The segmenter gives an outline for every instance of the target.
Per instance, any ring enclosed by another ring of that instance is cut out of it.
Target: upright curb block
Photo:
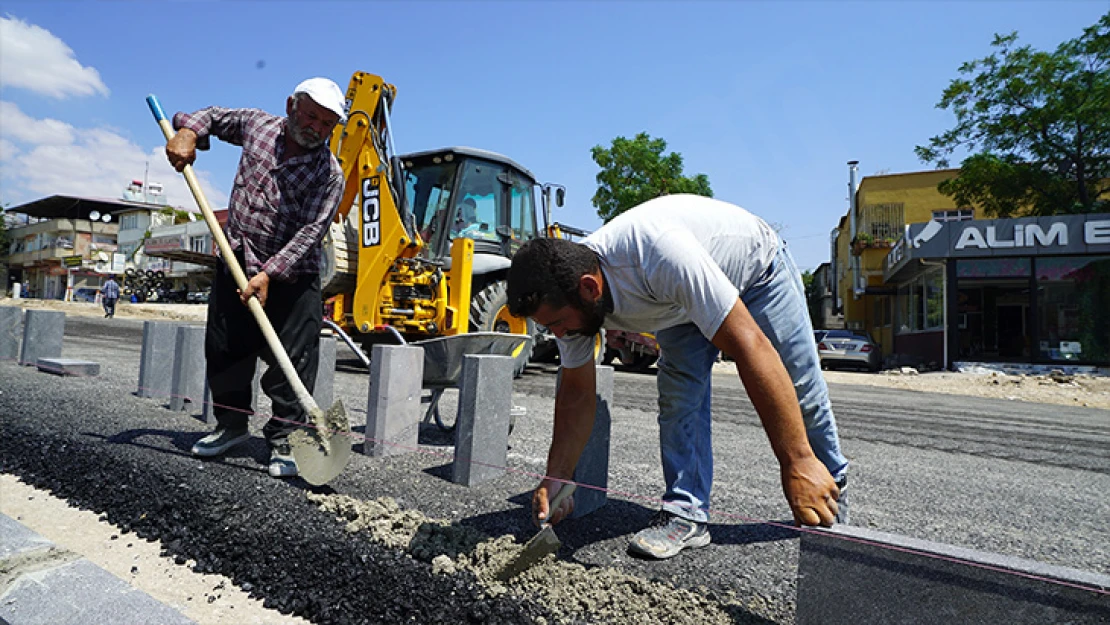
[[[176,331],[174,357],[171,379],[171,392],[169,408],[175,411],[195,410],[203,400],[206,387],[205,330],[204,326],[179,326]]]
[[[30,366],[36,366],[39,358],[61,358],[64,335],[65,313],[60,311],[34,310],[27,310],[24,316],[23,336],[19,361],[21,365]]]
[[[20,355],[19,351],[23,322],[23,309],[19,307],[0,306],[0,362],[9,361],[16,361]]]
[[[368,456],[379,457],[402,454],[418,447],[420,409],[424,364],[424,353],[422,348],[413,346],[374,345],[371,350],[364,452]]]
[[[177,329],[184,324],[170,322],[144,321],[137,396],[145,398],[160,398],[169,399],[172,394],[172,380],[175,358]]]
[[[462,367],[459,383],[459,396],[452,479],[455,483],[472,486],[497,478],[505,472],[512,400],[512,384],[515,360],[510,356],[492,355],[465,355],[462,359]]]
[[[614,367],[601,365],[596,368],[596,409],[593,430],[576,467],[573,479],[580,486],[574,494],[574,510],[569,517],[578,518],[588,515],[607,504],[607,494],[609,470],[611,426],[611,411],[614,389]]]

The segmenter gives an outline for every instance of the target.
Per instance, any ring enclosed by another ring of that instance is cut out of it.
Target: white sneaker
[[[666,511],[661,510],[652,521],[651,525],[635,535],[629,545],[629,551],[641,555],[661,559],[673,557],[686,548],[702,547],[711,543],[711,537],[706,524],[694,522]]]
[[[299,472],[294,458],[288,443],[280,443],[271,447],[271,457],[269,467],[269,474],[273,477],[293,477],[297,476]]]

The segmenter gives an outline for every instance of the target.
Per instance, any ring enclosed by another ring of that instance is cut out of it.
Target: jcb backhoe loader
[[[329,144],[344,169],[346,186],[337,218],[325,240],[324,297],[333,297],[330,318],[363,345],[390,340],[394,329],[408,341],[490,330],[536,336],[534,322],[508,314],[505,280],[512,255],[525,241],[541,236],[559,236],[559,226],[550,221],[551,203],[563,205],[564,189],[557,185],[538,185],[530,171],[508,158],[488,151],[459,147],[395,155],[389,115],[397,90],[380,77],[362,72],[353,75],[347,91],[348,122],[334,131]],[[513,354],[518,375],[528,363],[530,343]],[[542,209],[537,211],[536,196],[541,195]]]

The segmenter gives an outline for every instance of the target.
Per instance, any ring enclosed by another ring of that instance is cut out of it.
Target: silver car
[[[866,334],[858,331],[844,330],[818,330],[814,332],[822,368],[850,367],[863,368],[873,372],[880,371],[882,363],[882,351]]]

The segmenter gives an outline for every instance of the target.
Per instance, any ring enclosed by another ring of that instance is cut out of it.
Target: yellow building
[[[958,174],[956,169],[869,176],[857,180],[857,163],[849,162],[850,209],[834,231],[834,257],[831,262],[839,303],[847,328],[868,332],[881,346],[887,365],[932,363],[947,368],[958,361],[1089,364],[1110,364],[1110,312],[1110,282],[1110,215],[1098,214],[988,220],[974,208],[960,207],[936,189],[939,183]]]

